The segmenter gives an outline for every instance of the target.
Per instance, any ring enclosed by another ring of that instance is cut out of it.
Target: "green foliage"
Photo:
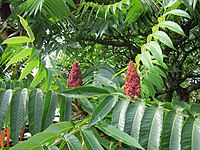
[[[10,104],[10,121],[11,135],[13,143],[13,144],[17,144],[19,135],[25,124],[26,120],[26,116],[27,112],[26,111],[27,100],[28,92],[27,94],[27,89],[22,89],[24,90],[17,90],[14,94]]]

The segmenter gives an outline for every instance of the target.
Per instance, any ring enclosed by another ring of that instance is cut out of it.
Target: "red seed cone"
[[[70,72],[67,85],[70,89],[71,88],[77,87],[82,85],[82,73],[80,69],[79,64],[78,62],[73,62],[71,71]]]
[[[128,65],[128,70],[125,81],[124,92],[127,96],[130,96],[133,101],[135,96],[140,96],[140,78],[137,73],[133,63],[133,61],[130,61]]]

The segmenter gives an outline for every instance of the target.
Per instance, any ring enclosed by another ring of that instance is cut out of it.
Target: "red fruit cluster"
[[[127,96],[130,96],[133,101],[135,96],[140,96],[140,78],[137,73],[133,63],[133,61],[130,61],[128,65],[128,70],[125,81],[124,92]]]
[[[82,73],[80,69],[79,64],[78,62],[73,62],[71,71],[70,72],[67,85],[70,89],[71,88],[77,87],[82,85]]]

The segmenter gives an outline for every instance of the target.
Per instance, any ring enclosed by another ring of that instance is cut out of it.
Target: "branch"
[[[197,83],[193,83],[193,84],[186,88],[186,90],[188,94],[193,91],[199,89],[200,89],[200,83],[198,81]]]
[[[100,44],[113,46],[116,47],[126,47],[130,50],[134,50],[132,51],[139,54],[141,51],[136,47],[134,45],[127,41],[119,42],[121,41],[114,41],[106,39],[105,40],[103,39],[95,39],[95,37],[91,37],[83,39],[89,41]]]
[[[179,63],[179,69],[182,68],[184,62],[189,54],[194,51],[200,48],[200,47],[193,47],[195,48],[190,49],[192,50],[186,51],[181,60]]]
[[[188,78],[200,78],[200,74],[186,74],[188,75],[184,75],[186,76],[181,79],[181,84],[183,82]]]

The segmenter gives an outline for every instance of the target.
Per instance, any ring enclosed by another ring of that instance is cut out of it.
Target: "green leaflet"
[[[142,84],[146,85],[148,88],[149,92],[149,96],[155,97],[153,96],[155,96],[155,92],[156,92],[153,85],[152,84],[148,79],[149,78],[145,78],[142,80]]]
[[[62,0],[47,0],[49,1],[44,1],[44,2],[41,9],[42,14],[47,15],[47,14],[50,16],[48,17],[53,19],[52,22],[56,21],[58,19],[56,18],[62,19],[67,16],[68,16],[70,11],[69,12],[69,8],[66,3]]]
[[[104,118],[111,110],[115,105],[117,103],[118,97],[116,96],[111,96],[113,95],[109,96],[108,96],[102,100],[103,101],[99,103],[99,104],[95,109],[92,115],[91,119],[89,123],[89,126],[91,126],[95,124]]]
[[[28,141],[31,141],[41,145],[51,146],[51,144],[53,144],[56,140],[57,139],[61,137],[62,136],[58,133],[50,131],[44,131],[46,132],[41,132],[37,134],[36,134],[29,139]]]
[[[8,63],[6,64],[7,68],[12,64],[13,64],[21,60],[30,55],[31,55],[32,49],[33,48],[26,48],[22,50],[12,57]]]
[[[141,1],[140,0],[136,0],[134,1],[133,1],[130,3],[131,7],[127,14],[125,21],[125,22],[129,22],[127,23],[129,24],[136,21],[143,12],[145,11]]]
[[[44,102],[44,105],[42,117],[42,130],[43,130],[50,126],[53,122],[54,117],[56,108],[56,105],[58,98],[57,94],[53,91],[49,91],[46,95]]]
[[[79,98],[78,100],[82,105],[83,109],[88,113],[90,114],[94,111],[94,107],[93,106],[87,98]]]
[[[159,67],[155,66],[153,66],[150,70],[150,72],[155,72],[153,73],[158,74],[164,78],[166,78],[166,76],[165,72],[160,69]]]
[[[167,114],[165,119],[164,122],[162,134],[161,140],[160,149],[165,150],[173,149],[180,150],[181,148],[180,142],[181,140],[181,132],[184,119],[184,118],[181,114],[177,114],[176,111],[169,111]]]
[[[81,134],[85,144],[88,150],[105,150],[103,148],[98,141],[91,130],[87,129],[85,129],[81,131]]]
[[[121,131],[113,126],[105,123],[105,122],[102,121],[100,122],[97,124],[96,123],[96,127],[102,131],[106,134],[112,137],[117,140],[130,146],[137,147],[135,148],[143,149],[137,141],[136,139],[130,136],[126,133]]]
[[[31,39],[25,36],[19,36],[15,37],[12,37],[8,39],[4,40],[2,44],[19,44],[24,43],[31,42]]]
[[[41,131],[42,121],[42,117],[41,113],[42,115],[43,103],[43,94],[41,90],[40,89],[36,89],[36,90],[31,91],[29,96],[28,107],[28,115],[30,131],[31,135],[35,135],[34,134],[39,132]]]
[[[1,81],[0,84],[0,88],[2,89],[6,89],[6,85],[4,81]]]
[[[83,150],[83,148],[80,141],[79,142],[78,138],[71,134],[65,134],[64,137],[65,141],[67,142],[67,146],[69,150]]]
[[[33,69],[39,65],[39,61],[37,59],[32,61],[31,61],[26,65],[21,74],[19,78],[19,80],[21,80],[26,77],[29,73],[31,73]]]
[[[159,149],[160,137],[162,129],[163,117],[163,110],[162,108],[158,108],[151,106],[152,107],[148,107],[145,112],[141,123],[139,138],[139,142],[144,149],[151,150],[155,150]]]
[[[65,134],[64,133],[74,127],[73,126],[71,123],[72,122],[64,121],[62,122],[56,123],[49,126],[45,131],[53,132],[61,134]]]
[[[71,98],[66,97],[59,95],[60,107],[59,106],[60,114],[60,121],[71,121],[71,105],[72,101]]]
[[[147,51],[146,51],[142,52],[142,53],[138,55],[144,65],[149,69],[153,66],[150,53]]]
[[[21,131],[25,124],[26,118],[27,111],[26,113],[27,93],[28,95],[27,89],[22,89],[24,90],[18,90],[15,92],[11,101],[10,116],[10,120],[11,136],[12,140],[14,145],[17,144],[19,137]]]
[[[156,38],[161,42],[169,47],[173,49],[175,49],[172,42],[170,38],[165,32],[161,31],[156,31],[158,32],[155,32],[151,35],[155,38]]]
[[[112,125],[119,129],[119,130],[124,131],[125,124],[126,118],[126,114],[128,106],[130,102],[130,100],[128,99],[124,99],[126,100],[120,100],[115,107],[114,112],[113,110],[112,121]]]
[[[189,117],[185,122],[182,129],[181,142],[181,149],[184,150],[198,150],[200,146],[200,138],[199,140],[200,134],[200,120],[199,116],[198,118]]]
[[[39,69],[32,82],[31,83],[30,87],[35,87],[45,78],[46,74],[45,66],[44,61],[40,60],[39,67]]]
[[[40,145],[32,141],[25,141],[21,143],[16,145],[17,146],[15,146],[9,149],[12,150],[26,150],[24,149],[31,150],[43,150],[43,149],[42,145]]]
[[[159,63],[162,63],[163,61],[162,51],[159,44],[157,42],[151,41],[146,44],[145,45],[146,48],[150,51],[151,51],[151,52],[156,59]]]
[[[27,33],[32,43],[35,39],[34,35],[30,27],[29,25],[28,27],[28,22],[22,17],[18,15],[18,16],[20,19],[20,21]]]
[[[163,16],[170,14],[180,16],[185,17],[190,19],[191,18],[189,14],[185,11],[178,9],[174,9],[169,11],[162,15],[165,15]]]
[[[199,115],[200,113],[200,104],[192,104],[190,108],[190,110],[191,114],[195,116],[195,115]]]
[[[49,127],[44,131],[36,134],[26,141],[22,142],[11,148],[12,149],[17,150],[28,149],[35,150],[39,149],[44,145],[48,146],[52,146],[52,144],[54,144],[56,140],[61,138],[64,133],[74,127],[72,125],[70,122],[62,122],[54,124]]]
[[[1,91],[0,96],[0,129],[2,129],[2,127],[3,127],[6,116],[10,103],[12,96],[12,91],[10,88],[9,90]]]
[[[108,140],[100,135],[100,134],[97,130],[96,128],[92,128],[93,133],[99,142],[105,149],[114,150],[116,146],[114,143],[114,142]]]
[[[158,89],[162,89],[162,88],[164,85],[163,79],[159,76],[160,75],[155,72],[151,72],[153,71],[151,69],[147,77],[146,78],[150,83],[151,81],[151,84],[156,86]]]
[[[168,28],[168,29],[173,31],[181,35],[185,36],[185,34],[181,27],[179,27],[181,26],[176,23],[171,21],[165,21],[163,22],[162,22],[158,24],[160,28],[161,27],[164,28]]]
[[[98,70],[98,72],[94,79],[94,83],[106,86],[111,86],[115,88],[120,86],[119,81],[117,77],[113,78],[113,77],[115,73],[113,69],[108,65],[102,65]]]
[[[85,86],[83,87],[69,88],[66,90],[62,92],[58,92],[59,94],[67,97],[76,98],[84,98],[88,97],[101,96],[106,96],[110,93],[108,91],[102,88],[100,88],[89,86]]]
[[[46,79],[44,80],[46,80],[44,85],[45,89],[45,91],[49,91],[51,86],[53,74],[53,70],[50,68],[46,68]]]
[[[136,101],[132,103],[131,103],[128,108],[126,116],[125,131],[127,133],[133,137],[137,140],[139,139],[139,135],[140,127],[143,115],[145,111],[145,104],[144,102],[140,102]]]

